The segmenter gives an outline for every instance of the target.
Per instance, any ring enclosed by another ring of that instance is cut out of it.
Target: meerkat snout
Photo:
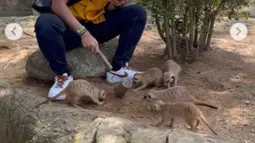
[[[106,96],[106,92],[105,91],[101,91],[101,95],[100,93],[98,100],[101,102],[104,101]]]
[[[134,84],[138,82],[140,82],[140,81],[137,77],[137,76],[136,74],[133,78],[133,82]]]
[[[144,95],[143,99],[149,101],[151,100],[151,96],[149,95]]]
[[[156,111],[160,111],[162,108],[162,107],[164,104],[162,101],[159,100],[155,101],[155,102],[152,106],[152,110]]]
[[[173,82],[175,80],[175,76],[171,76],[171,78],[170,82]]]
[[[169,85],[170,83],[170,87],[173,87],[176,79],[175,76],[171,76],[170,81]]]

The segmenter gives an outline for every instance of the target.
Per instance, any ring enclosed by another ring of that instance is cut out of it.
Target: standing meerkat
[[[182,69],[181,66],[172,60],[167,60],[163,65],[161,69],[162,69],[163,75],[163,85],[169,88],[173,86],[172,85],[176,86],[179,79],[180,73]]]
[[[189,102],[172,102],[174,103],[167,102],[163,102],[160,100],[156,100],[151,104],[151,108],[152,112],[160,113],[161,121],[156,124],[156,126],[160,126],[165,122],[170,120],[170,125],[169,125],[172,129],[174,122],[174,121],[176,118],[180,118],[184,120],[190,127],[189,130],[194,131],[196,128],[200,123],[200,121],[204,122],[211,131],[216,135],[218,134],[211,128],[211,127],[200,109],[196,107],[193,103]]]
[[[167,89],[159,90],[150,89],[145,96],[144,94],[144,96],[143,99],[149,101],[161,100],[167,102],[192,102],[196,105],[206,106],[214,109],[218,109],[218,107],[205,102],[201,101],[197,99],[189,93],[189,91],[185,88],[181,86],[175,86]]]
[[[81,108],[76,104],[78,104],[80,99],[87,99],[87,101],[91,101],[96,104],[98,105],[102,105],[104,102],[106,96],[106,92],[104,90],[100,89],[93,85],[89,82],[85,80],[79,79],[75,80],[73,80],[65,89],[58,94],[52,98],[48,98],[48,99],[36,105],[35,108],[37,108],[41,105],[47,103],[51,100],[55,100],[62,95],[66,95],[66,99],[61,103],[69,104],[74,107],[79,108]]]
[[[134,91],[137,91],[145,88],[150,85],[152,85],[156,87],[158,87],[162,86],[162,79],[163,75],[161,70],[158,68],[154,67],[152,68],[151,68],[142,73],[136,73],[133,78],[133,84],[137,85],[140,84],[142,85],[139,86],[132,90]]]

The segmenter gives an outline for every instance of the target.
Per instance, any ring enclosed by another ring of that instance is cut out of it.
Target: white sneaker
[[[48,95],[49,98],[51,98],[55,96],[59,93],[64,89],[66,88],[69,83],[73,81],[73,77],[70,75],[69,77],[65,72],[63,75],[55,76],[55,81],[51,88],[50,89]],[[66,95],[61,95],[61,96],[56,99],[58,100],[64,100],[66,97]]]
[[[137,73],[143,73],[137,70],[133,69],[126,64],[126,67],[122,67],[120,70],[116,71],[110,71],[106,73],[106,76],[107,82],[112,83],[118,83],[124,80],[128,79],[133,78],[133,76]]]

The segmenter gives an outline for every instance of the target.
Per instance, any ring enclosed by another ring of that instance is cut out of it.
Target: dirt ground
[[[181,64],[183,70],[181,74],[179,84],[188,88],[195,97],[204,101],[212,103],[220,107],[219,111],[205,107],[199,106],[206,116],[214,129],[223,138],[227,137],[237,139],[244,143],[251,143],[255,141],[255,70],[255,30],[250,29],[248,38],[243,41],[234,41],[228,34],[215,34],[212,43],[213,48],[210,51],[202,53],[198,60],[191,64]],[[51,85],[32,79],[27,79],[24,67],[28,55],[38,49],[35,39],[25,35],[21,40],[13,42],[12,41],[0,40],[0,79],[6,79],[11,83],[23,87],[24,89],[35,93],[35,96],[42,96],[46,97],[48,90]],[[141,123],[148,124],[156,123],[159,119],[152,116],[141,104],[141,99],[148,89],[135,93],[130,91],[123,99],[114,98],[112,86],[103,79],[96,79],[87,79],[92,83],[101,88],[107,91],[107,100],[105,104],[101,106],[91,105],[83,105],[84,108],[111,112],[118,116],[122,116]],[[145,70],[151,67],[158,67],[165,61],[162,57],[164,48],[164,44],[154,30],[149,31],[145,31],[141,40],[130,63],[132,67],[136,68],[140,70]],[[213,134],[202,122],[198,128],[199,133]],[[175,128],[185,128],[181,121],[176,121]],[[165,129],[165,126],[160,127]]]

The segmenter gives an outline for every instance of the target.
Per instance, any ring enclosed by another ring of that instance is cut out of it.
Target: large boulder
[[[34,106],[46,99],[23,87],[16,87],[4,84],[0,80],[0,116],[1,114],[0,122],[1,126],[0,131],[0,137],[1,143],[238,143],[238,142],[228,138],[221,139],[220,136],[210,136],[196,133],[186,130],[162,128],[158,128],[140,124],[129,120],[118,117],[115,117],[109,113],[85,109],[82,111],[76,108],[61,104],[56,104],[52,103],[47,105],[41,105],[39,109],[34,108]]]
[[[104,77],[106,73],[107,69],[108,70],[106,65],[100,56],[92,54],[88,49],[82,48],[77,48],[66,53],[67,60],[72,71],[73,78],[99,77]],[[47,61],[42,54],[40,50],[34,52],[28,59],[25,67],[28,77],[30,77],[41,80],[48,81],[53,81],[55,75],[52,71]],[[118,43],[118,39],[114,39],[99,45],[102,52],[106,57],[109,61],[111,64],[111,61],[114,55]]]

